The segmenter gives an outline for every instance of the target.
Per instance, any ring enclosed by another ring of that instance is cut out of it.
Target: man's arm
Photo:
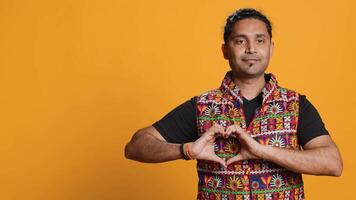
[[[196,130],[195,107],[195,97],[194,97],[175,108],[163,117],[163,118],[152,125],[141,129],[136,132],[129,143],[125,146],[125,154],[126,158],[142,162],[156,163],[174,160],[182,158],[179,147],[180,144],[195,141],[197,135]]]
[[[311,140],[304,146],[304,150],[300,150],[280,148],[264,145],[259,143],[246,132],[238,126],[233,126],[228,128],[227,135],[234,134],[240,141],[242,145],[241,152],[237,156],[230,158],[227,162],[228,165],[237,161],[251,159],[263,159],[268,160],[278,165],[298,173],[317,175],[340,176],[342,172],[343,166],[342,160],[338,149],[332,140],[329,135],[325,135],[319,136]]]
[[[334,142],[332,140],[329,135],[323,135],[315,138],[310,141],[304,146],[304,150],[283,149],[264,145],[260,153],[259,157],[270,161],[276,164],[295,172],[306,174],[318,175],[341,176],[343,167],[343,163],[338,149]]]
[[[125,157],[129,159],[147,163],[156,163],[169,161],[178,159],[182,158],[179,148],[179,144],[169,143],[164,139],[161,135],[153,126],[151,126],[138,130],[133,136],[131,140],[125,147]]]
[[[138,130],[133,136],[130,142],[125,146],[125,154],[126,158],[142,162],[153,163],[170,161],[182,158],[179,147],[180,143],[185,143],[194,139],[195,119],[194,97],[178,106],[167,114],[160,120],[155,123],[151,126]]]
[[[151,163],[165,162],[182,158],[179,144],[167,143],[157,130],[154,127],[150,126],[149,127],[142,129],[135,133],[131,141],[126,145],[125,150],[125,156],[126,158],[142,162]],[[225,132],[223,127],[217,124],[215,124],[199,138],[194,142],[186,144],[189,145],[191,150],[189,152],[193,159],[209,160],[220,163],[221,165],[226,166],[226,164],[224,160],[216,155],[214,151],[214,141],[217,136],[225,136]]]

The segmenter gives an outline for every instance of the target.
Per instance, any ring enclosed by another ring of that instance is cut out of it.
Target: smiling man
[[[197,167],[199,179],[197,199],[305,199],[303,185],[302,174],[341,176],[343,166],[340,154],[315,107],[302,95],[295,91],[279,86],[276,77],[272,74],[265,72],[273,52],[272,29],[270,21],[261,13],[253,9],[240,9],[228,17],[224,31],[224,43],[222,47],[223,56],[229,63],[231,70],[227,72],[218,88],[194,97],[177,107],[151,126],[138,130],[124,149],[127,158],[143,162],[164,162],[178,159],[197,160]]]

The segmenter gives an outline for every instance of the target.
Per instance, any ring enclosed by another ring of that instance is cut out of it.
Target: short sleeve
[[[312,139],[319,136],[324,135],[329,135],[329,133],[325,127],[325,126],[317,110],[312,104],[313,103],[309,102],[305,95],[299,95],[299,106],[299,116],[297,132],[299,144],[303,146]]]
[[[164,116],[163,118],[153,124],[152,124],[167,142],[174,143],[180,143],[193,142],[198,138],[196,122],[196,97],[193,97],[175,108]]]

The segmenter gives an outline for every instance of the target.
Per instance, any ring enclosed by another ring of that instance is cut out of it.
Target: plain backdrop
[[[220,49],[225,18],[237,8],[253,7],[265,13],[273,23],[274,55],[267,70],[276,76],[281,86],[296,90],[308,98],[318,110],[328,130],[341,151],[344,162],[344,170],[341,178],[304,175],[306,199],[354,199],[353,183],[356,178],[355,140],[355,101],[356,3],[350,0],[326,1],[295,1],[273,0],[269,1],[195,0],[148,1],[92,0],[0,0],[0,156],[0,200],[94,200],[135,199],[167,199],[171,200],[194,199],[197,191],[197,176],[194,161],[177,161],[159,164],[145,164],[124,159],[124,146],[138,129],[150,125],[161,118],[172,109],[194,96],[218,87],[229,66],[222,56]]]

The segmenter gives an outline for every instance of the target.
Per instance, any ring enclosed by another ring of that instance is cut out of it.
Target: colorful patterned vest
[[[274,146],[280,148],[300,149],[297,139],[297,132],[299,101],[299,96],[297,92],[283,88],[278,86],[275,76],[272,74],[265,74],[265,78],[271,77],[266,83],[262,91],[262,106],[254,112],[254,117],[247,128],[243,108],[243,99],[239,89],[232,80],[232,72],[228,71],[220,87],[220,88],[206,92],[197,97],[197,126],[199,136],[204,133],[212,126],[214,122],[226,127],[235,124],[249,131],[252,137],[261,144]],[[301,174],[295,173],[266,160],[260,159],[255,159],[236,162],[231,164],[225,169],[218,163],[210,161],[198,160],[197,165],[199,180],[198,194],[197,199],[225,200],[270,199],[304,199],[303,183]],[[241,148],[239,141],[235,138],[231,137],[227,139],[221,138],[216,138],[215,145],[215,153],[220,157],[227,159],[238,154]]]

